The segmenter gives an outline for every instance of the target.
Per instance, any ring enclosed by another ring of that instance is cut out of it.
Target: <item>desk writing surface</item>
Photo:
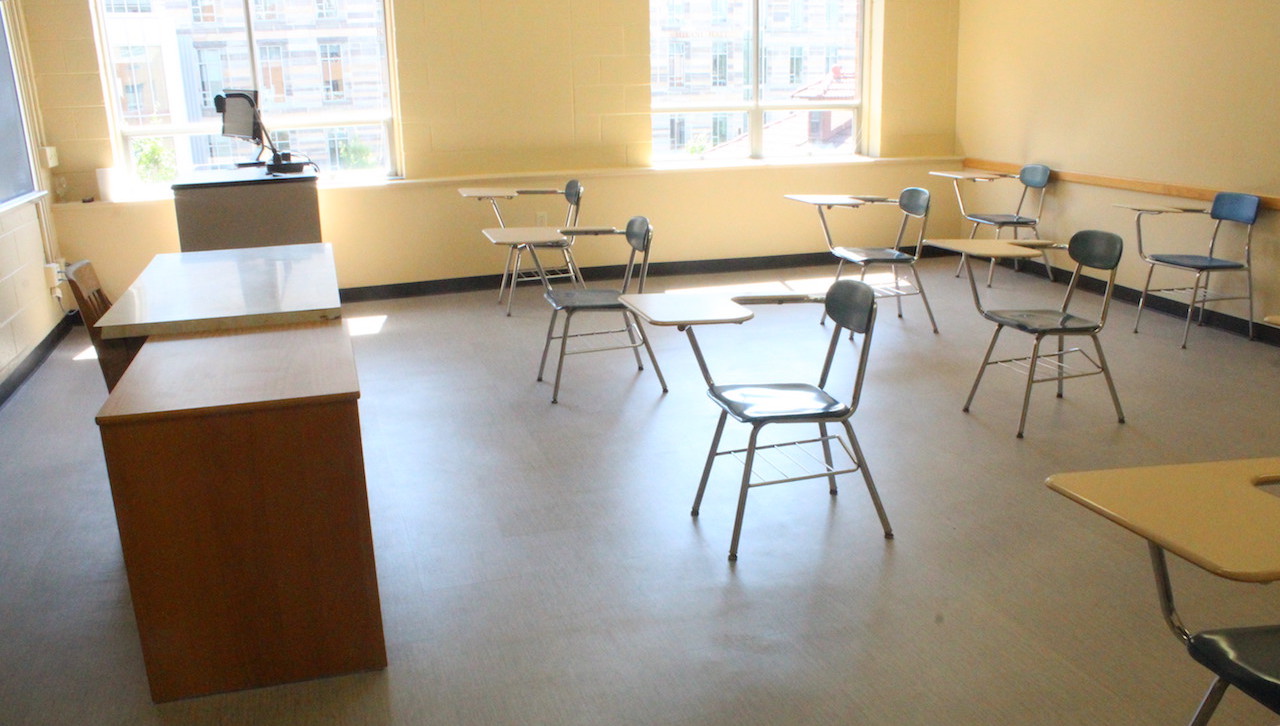
[[[858,207],[874,202],[850,195],[838,194],[786,194],[784,198],[803,203],[820,206]]]
[[[1270,582],[1280,578],[1280,497],[1256,486],[1262,482],[1280,482],[1280,458],[1262,458],[1055,474],[1047,479],[1046,486],[1213,574],[1239,581]]]
[[[622,303],[650,324],[661,326],[680,326],[710,324],[737,323],[745,322],[754,316],[753,312],[721,293],[708,292],[681,294],[659,293],[626,294],[619,297]]]
[[[216,331],[155,338],[142,348],[96,416],[100,426],[144,417],[186,412],[246,409],[276,401],[321,401],[359,398],[359,387],[351,344],[340,320],[312,323],[262,327],[231,331]]]
[[[1016,258],[1034,258],[1039,257],[1041,253],[1037,250],[1006,240],[983,238],[979,239],[965,238],[958,239],[926,239],[924,243],[950,251],[972,256],[1003,259]]]
[[[984,181],[990,181],[1003,178],[1012,178],[1018,176],[1015,174],[997,172],[975,171],[962,170],[958,171],[929,171],[930,175],[957,180]]]
[[[465,187],[457,189],[460,195],[466,198],[473,198],[482,200],[491,199],[511,199],[517,196],[519,192],[513,188],[485,187]]]
[[[487,228],[481,231],[493,244],[502,245],[540,245],[564,243],[568,241],[557,227],[511,227]]]
[[[231,329],[261,325],[335,319],[341,314],[333,250],[328,243],[308,244],[157,254],[134,282],[97,323],[105,338],[132,337]]]

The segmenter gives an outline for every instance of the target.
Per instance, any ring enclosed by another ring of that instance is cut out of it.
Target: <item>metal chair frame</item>
[[[743,464],[743,470],[734,527],[728,559],[736,562],[748,491],[758,487],[827,477],[831,496],[838,493],[836,476],[860,471],[887,539],[892,538],[893,532],[861,448],[849,420],[857,409],[864,381],[876,313],[876,302],[872,288],[861,282],[847,280],[834,283],[826,297],[825,310],[835,323],[817,387],[806,384],[768,384],[724,387],[715,385],[704,369],[709,384],[708,395],[722,408],[691,511],[697,517],[714,461],[721,456],[732,456]],[[806,392],[829,396],[824,392],[844,327],[863,335],[851,401],[830,411],[818,412],[805,410],[779,411],[760,418],[739,415],[722,393],[743,390],[765,394],[782,389],[802,389]],[[773,423],[782,424],[817,423],[819,428],[819,437],[761,446],[757,443],[762,428]],[[746,448],[718,450],[727,419],[731,415],[741,423],[748,423],[752,426]],[[785,460],[771,467],[779,474],[772,479],[756,473],[757,460],[771,453],[779,454]],[[852,466],[836,467],[832,456],[832,441],[837,442],[851,461]],[[840,424],[845,436],[829,433],[828,424]],[[803,447],[821,446],[822,460]]]
[[[1162,210],[1146,209],[1137,211],[1135,224],[1140,258],[1150,266],[1138,307],[1134,330],[1138,333],[1140,320],[1149,293],[1166,293],[1187,300],[1187,313],[1181,347],[1186,348],[1192,319],[1199,306],[1198,325],[1203,325],[1206,304],[1234,300],[1248,300],[1248,337],[1254,339],[1254,314],[1251,263],[1252,234],[1260,204],[1259,198],[1252,195],[1225,192],[1216,194],[1209,214],[1214,221],[1206,255],[1151,255],[1145,250],[1141,219],[1148,214],[1161,214]],[[1246,231],[1243,252],[1243,262],[1216,256],[1215,252],[1223,221],[1244,225]],[[1244,272],[1246,276],[1246,295],[1209,291],[1212,273],[1231,273]],[[1196,274],[1192,286],[1152,288],[1151,283],[1154,271],[1158,267]]]
[[[967,266],[970,284],[975,303],[983,316],[997,325],[962,410],[968,412],[987,368],[993,365],[1001,365],[1026,372],[1026,382],[1017,437],[1023,438],[1032,387],[1037,383],[1056,382],[1058,399],[1064,397],[1064,380],[1101,374],[1105,378],[1120,424],[1126,420],[1098,336],[1105,324],[1122,250],[1122,243],[1119,237],[1111,233],[1086,229],[1073,235],[1067,250],[1076,264],[1060,309],[1053,310],[985,310],[979,297],[971,266]],[[1085,266],[1109,272],[1098,319],[1090,321],[1067,312]],[[1039,316],[1043,321],[1058,320],[1058,325],[1029,323],[1020,330],[1035,336],[1031,355],[995,360],[991,357],[1001,333],[1010,321],[1024,314],[1028,317]],[[1080,348],[1065,348],[1065,337],[1088,336],[1093,342],[1096,359]],[[1057,337],[1057,351],[1041,353],[1041,344],[1046,337]],[[1066,362],[1068,356],[1085,361],[1083,367],[1075,368]],[[1037,377],[1037,371],[1049,370],[1049,375]]]
[[[645,348],[664,393],[668,388],[647,335],[638,317],[619,301],[619,296],[631,292],[632,281],[636,283],[636,293],[643,293],[648,271],[653,229],[647,218],[638,216],[630,219],[624,231],[591,229],[590,234],[622,234],[630,248],[620,289],[593,289],[576,286],[567,289],[555,289],[546,275],[542,277],[546,300],[553,306],[537,376],[537,381],[542,381],[552,340],[560,340],[559,353],[551,402],[557,404],[565,358],[569,355],[628,349],[632,350],[639,371],[645,369],[638,348]],[[574,315],[582,312],[616,312],[622,315],[622,327],[616,329],[571,333],[570,326]],[[623,333],[627,340],[568,350],[568,340],[576,338],[595,338],[606,336],[617,339]],[[530,247],[531,256],[538,271],[543,269],[535,248]],[[564,315],[562,330],[556,334],[556,320],[562,311]],[[637,262],[640,271],[636,275]]]
[[[1019,239],[1019,230],[1030,229],[1033,239],[1039,240],[1038,222],[1042,212],[1046,189],[1051,176],[1051,168],[1040,163],[1023,166],[1016,178],[1024,185],[1013,215],[986,213],[971,213],[966,211],[958,180],[953,178],[953,184],[962,217],[973,223],[969,238],[974,238],[980,225],[994,226],[997,239],[1005,228],[1012,228],[1015,241]],[[1053,280],[1053,270],[1045,248],[1040,248],[1048,279]],[[989,265],[987,286],[991,285],[995,264],[993,259]],[[1023,214],[1024,207],[1030,210],[1029,199],[1034,196],[1035,213]],[[963,257],[956,270],[957,277],[961,274],[964,263]]]
[[[564,243],[531,245],[517,245],[509,247],[498,296],[499,304],[506,295],[506,314],[510,316],[515,287],[521,281],[540,279],[569,279],[579,286],[585,285],[585,281],[572,253],[574,237],[569,235]],[[563,265],[545,269],[521,267],[523,254],[536,246],[541,249],[557,249],[563,257]],[[563,227],[571,228],[577,225],[584,188],[576,179],[566,183],[563,195],[568,205]],[[500,225],[504,226],[495,200],[491,200]]]
[[[865,282],[868,268],[889,266],[894,276],[892,284],[870,283],[878,298],[892,297],[896,300],[898,318],[903,317],[902,297],[917,295],[921,297],[934,333],[939,333],[936,322],[916,266],[924,245],[931,194],[923,188],[911,187],[901,191],[897,204],[902,213],[902,218],[893,246],[889,248],[854,248],[835,246],[823,218],[823,228],[830,251],[839,259],[835,280],[839,281],[846,262],[856,265],[860,268],[859,280]],[[910,254],[901,251],[911,220],[919,220],[918,231],[914,241],[914,252]],[[912,279],[908,279],[899,272],[901,266],[910,269]],[[825,323],[826,315],[825,309],[820,322]],[[821,205],[818,214],[823,214]]]

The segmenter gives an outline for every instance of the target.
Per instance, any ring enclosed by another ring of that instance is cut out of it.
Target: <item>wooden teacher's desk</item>
[[[161,254],[156,256],[97,324],[105,339],[222,330],[276,324],[338,319],[341,313],[336,272],[331,244],[318,243]]]
[[[338,316],[337,288],[327,244],[245,250],[248,258],[199,259],[238,251],[183,253],[148,267],[123,311],[140,314],[119,329],[150,336],[97,415],[129,584],[152,697],[156,702],[386,667],[386,660],[366,489],[358,408],[359,387],[350,341]],[[173,285],[159,276],[162,269],[190,280],[190,285]],[[228,286],[234,294],[219,295],[212,280]],[[314,248],[310,256],[294,257],[303,246]]]

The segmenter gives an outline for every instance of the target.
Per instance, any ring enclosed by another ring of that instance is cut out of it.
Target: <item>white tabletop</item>
[[[519,245],[532,245],[565,244],[568,240],[557,227],[511,227],[487,228],[481,231],[493,244],[514,246]]]
[[[1018,258],[1035,258],[1041,256],[1039,251],[1010,240],[983,238],[978,239],[970,238],[958,239],[926,239],[924,243],[946,250],[972,256],[1003,259]],[[1033,240],[1023,240],[1022,242],[1030,242]]]
[[[457,189],[461,196],[483,200],[496,199],[512,199],[519,195],[540,194],[560,194],[563,190],[551,188],[521,188],[499,187],[466,187]]]
[[[1016,174],[997,172],[960,170],[958,171],[929,171],[930,175],[958,180],[981,181],[990,181],[1003,178],[1009,178],[1016,177]]]
[[[710,324],[741,323],[751,319],[754,313],[721,292],[698,292],[683,294],[655,293],[627,294],[620,296],[620,301],[648,323],[660,326],[684,326]]]
[[[1157,205],[1138,205],[1117,203],[1112,206],[1114,206],[1142,213],[1154,214],[1173,213],[1208,213],[1208,209],[1201,207],[1173,206]]]
[[[136,337],[163,334],[178,334],[334,319],[342,316],[332,246],[326,243],[317,243],[161,254],[155,256],[139,276],[97,323],[105,338]]]
[[[868,200],[849,195],[835,194],[786,194],[784,198],[804,203],[819,206],[827,206],[858,207],[870,203]]]

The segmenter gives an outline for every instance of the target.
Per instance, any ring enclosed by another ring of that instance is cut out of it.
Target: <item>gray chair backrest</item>
[[[628,222],[625,229],[626,239],[633,249],[642,253],[647,251],[652,239],[652,227],[648,219],[643,216],[634,216]]]
[[[1044,188],[1048,184],[1051,174],[1051,170],[1048,166],[1040,164],[1025,165],[1020,171],[1019,180],[1028,187],[1040,189]]]
[[[1101,230],[1082,230],[1074,234],[1069,241],[1068,250],[1070,257],[1079,264],[1101,270],[1113,270],[1118,266],[1123,250],[1123,241],[1119,235]]]
[[[1260,207],[1260,197],[1246,194],[1226,192],[1222,192],[1215,195],[1210,212],[1211,217],[1216,220],[1223,220],[1236,222],[1248,225],[1254,224]]]
[[[917,187],[911,187],[903,190],[899,196],[899,207],[905,213],[918,218],[927,215],[930,203],[930,194],[927,190]]]
[[[647,218],[643,216],[635,216],[628,220],[625,230],[625,238],[631,249],[620,290],[623,295],[630,292],[633,280],[637,283],[636,292],[643,293],[649,265],[649,256],[653,235],[653,228]],[[636,272],[637,261],[640,269]]]
[[[581,199],[584,189],[577,179],[569,181],[565,186],[564,195],[568,205],[564,226],[569,227],[576,226],[579,215]]]
[[[825,300],[826,313],[835,323],[856,333],[865,334],[870,330],[875,310],[875,297],[872,288],[863,282],[852,280],[840,280],[829,288]]]

